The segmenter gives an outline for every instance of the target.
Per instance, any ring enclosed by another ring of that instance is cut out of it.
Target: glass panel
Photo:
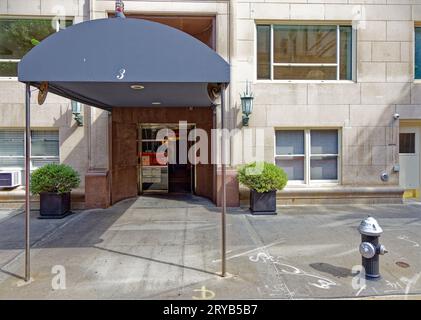
[[[304,131],[300,130],[281,130],[276,132],[276,155],[304,155]]]
[[[416,29],[415,27],[415,79],[421,79],[421,27],[417,27]]]
[[[33,48],[37,41],[41,41],[51,34],[56,32],[55,27],[53,27],[54,22],[50,19],[0,19],[0,59],[21,59],[29,50]]]
[[[24,135],[23,131],[13,130],[2,130],[0,133],[0,156],[24,156]]]
[[[34,169],[39,168],[47,164],[53,164],[51,163],[59,164],[59,159],[57,158],[50,158],[48,159],[33,159],[31,160],[32,164],[32,168]]]
[[[338,180],[337,156],[331,156],[329,157],[311,157],[310,164],[310,180]]]
[[[311,154],[338,154],[338,134],[337,130],[311,130]]]
[[[288,177],[288,180],[296,180],[303,181],[304,179],[304,157],[291,157],[293,158],[283,159],[276,159],[276,165],[284,169]]]
[[[17,69],[18,63],[16,62],[0,62],[0,77],[17,77]]]
[[[10,168],[16,168],[23,169],[24,167],[24,158],[22,157],[18,157],[4,158],[0,157],[0,167],[1,169]]]
[[[151,190],[149,191],[155,190],[168,191],[168,167],[164,167],[146,167],[142,168],[142,190],[144,191]]]
[[[58,131],[32,131],[32,135],[31,152],[32,156],[41,156],[46,157],[44,156],[59,157],[59,136]]]
[[[294,66],[290,67],[286,66],[274,66],[274,79],[283,80],[337,80],[337,67],[308,67]]]
[[[415,152],[415,133],[400,133],[399,136],[399,153],[406,154],[404,153],[414,154]]]
[[[341,26],[340,29],[340,80],[352,80],[352,26]]]
[[[336,26],[274,26],[274,62],[279,63],[337,63],[337,41]]]
[[[141,135],[142,140],[156,140],[158,137],[158,133],[160,133],[160,138],[165,138],[170,135],[175,134],[172,130],[167,128],[158,127],[156,128],[143,128],[142,131],[142,137]]]
[[[270,26],[257,25],[257,79],[270,79],[270,52],[271,48],[270,41]]]

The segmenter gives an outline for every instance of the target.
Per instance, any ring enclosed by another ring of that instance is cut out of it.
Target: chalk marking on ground
[[[409,242],[413,244],[413,247],[418,247],[420,246],[419,243],[416,242],[412,240],[410,240],[408,236],[402,235],[400,236],[398,236],[397,239],[398,239]]]
[[[317,288],[326,290],[331,289],[331,286],[337,286],[338,284],[330,279],[320,276],[309,273],[298,268],[294,266],[279,262],[279,257],[275,258],[271,255],[264,252],[260,252],[255,256],[250,256],[249,260],[253,262],[260,262],[267,263],[268,261],[273,264],[276,270],[280,274],[284,274],[305,276],[317,279],[316,283],[312,282],[308,282],[308,284]],[[286,270],[282,268],[285,267],[292,270]]]
[[[270,243],[270,244],[262,246],[243,252],[236,254],[232,256],[227,257],[226,260],[228,260],[243,256],[253,252],[262,250],[276,245],[281,243],[285,242],[285,239],[283,239],[278,241]],[[214,263],[220,262],[222,260],[220,259],[219,259],[211,261]]]
[[[361,287],[358,291],[355,296],[359,296],[360,293],[368,287],[365,285]]]

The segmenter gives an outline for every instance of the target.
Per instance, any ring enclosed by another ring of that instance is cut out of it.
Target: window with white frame
[[[276,133],[275,161],[278,166],[283,168],[287,174],[290,182],[309,184],[321,182],[338,182],[339,162],[339,131],[330,129],[307,129],[305,130],[277,130]]]
[[[59,163],[59,132],[56,130],[33,130],[31,133],[31,171],[49,163]],[[0,130],[0,170],[15,170],[24,171],[24,131],[19,129],[12,129],[8,130]]]
[[[58,131],[45,130],[45,131],[38,130],[36,131],[32,131],[31,136],[31,164],[33,169],[39,168],[46,164],[53,163],[59,163],[59,135]]]
[[[414,63],[414,76],[416,80],[421,80],[421,27],[416,25],[415,30],[415,46]]]
[[[353,34],[351,26],[335,25],[256,25],[257,45],[256,51],[257,55],[257,79],[278,80],[352,80],[352,40]]]
[[[14,169],[23,170],[24,166],[24,130],[0,130],[0,170]]]
[[[41,41],[50,35],[58,31],[62,28],[72,24],[71,20],[60,21],[57,19],[33,18],[12,18],[0,17],[0,77],[7,78],[12,78],[17,77],[17,67],[18,63],[23,56]]]

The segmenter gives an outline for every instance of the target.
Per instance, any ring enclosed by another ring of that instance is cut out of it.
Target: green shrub
[[[33,194],[38,194],[46,192],[54,193],[58,193],[60,194],[69,192],[73,189],[78,187],[80,183],[80,178],[78,173],[74,169],[69,166],[62,164],[48,164],[44,166],[35,170],[31,175],[31,182],[30,189]]]
[[[251,189],[261,193],[276,190],[282,190],[285,186],[288,180],[287,175],[284,170],[273,164],[264,162],[253,163],[241,166],[238,171],[238,178],[241,183]]]

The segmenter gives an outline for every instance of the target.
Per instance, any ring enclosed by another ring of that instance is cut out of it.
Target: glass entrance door
[[[188,152],[192,142],[187,142],[187,149],[180,147],[180,143],[179,130],[177,125],[151,124],[141,124],[138,131],[138,165],[139,187],[139,193],[146,193],[151,192],[166,193],[170,192],[179,193],[190,193],[194,192],[194,166],[188,162],[180,161],[180,158],[187,159],[187,153],[184,157],[180,157],[180,152]],[[168,130],[168,135],[163,136],[161,131],[160,137],[156,136],[160,130]],[[189,125],[187,129],[187,135],[193,126]],[[168,147],[168,143],[172,143],[172,147]]]
[[[160,154],[159,151],[160,146],[161,146],[167,142],[164,140],[157,140],[156,134],[162,128],[150,126],[142,126],[139,130],[138,151],[139,149],[139,190],[143,192],[153,191],[158,192],[168,192],[168,164],[159,161]]]
[[[193,171],[192,165],[188,161],[187,155],[187,151],[190,147],[190,142],[187,141],[186,146],[187,146],[187,150],[184,150],[180,138],[179,129],[174,130],[176,138],[175,145],[176,158],[174,158],[175,162],[168,165],[169,177],[169,192],[178,193],[193,193],[192,185]],[[180,157],[181,152],[185,152],[185,157]]]

